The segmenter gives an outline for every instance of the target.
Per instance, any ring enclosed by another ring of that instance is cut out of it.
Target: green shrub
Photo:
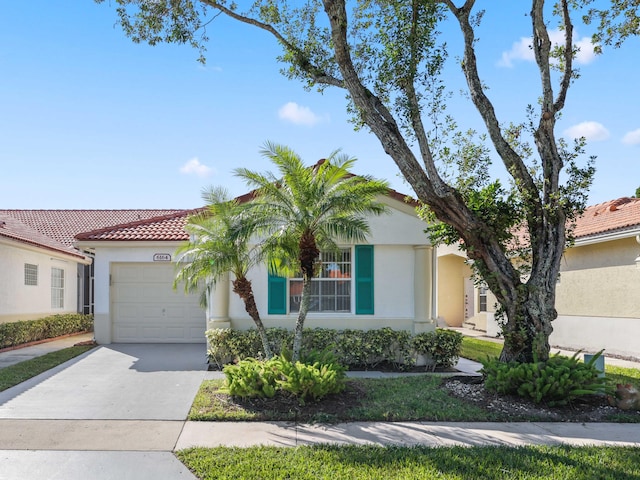
[[[483,367],[481,371],[485,376],[485,388],[500,394],[512,394],[531,399],[536,403],[545,402],[551,406],[558,405],[564,405],[581,396],[604,393],[605,389],[605,379],[598,376],[599,372],[594,365],[597,355],[588,363],[582,363],[577,359],[578,351],[571,357],[561,356],[557,354],[552,356],[545,362],[523,363],[503,363],[496,359],[489,359],[483,363]]]
[[[235,363],[246,358],[256,358],[261,356],[262,352],[262,345],[257,330],[240,331],[228,329],[213,329],[206,331],[205,335],[208,341],[209,348],[207,353],[209,358],[209,363],[216,364],[220,369],[224,365],[230,363]]]
[[[285,353],[268,360],[244,359],[234,365],[226,365],[223,370],[226,378],[225,391],[231,395],[244,398],[265,397],[272,398],[278,390],[286,392],[298,398],[302,404],[309,399],[318,400],[329,394],[341,392],[345,387],[345,368],[338,363],[334,354],[328,350],[324,352],[313,352],[305,358],[303,362],[292,362]]]
[[[265,397],[272,398],[276,392],[276,377],[277,373],[272,370],[267,362],[247,358],[234,365],[226,365],[223,370],[226,378],[226,384],[225,391],[231,395],[244,398]]]
[[[314,351],[301,362],[292,362],[283,355],[276,357],[269,362],[277,374],[276,383],[280,389],[293,395],[303,402],[310,398],[315,401],[319,400],[327,395],[341,392],[345,388],[346,368],[339,364],[334,354],[329,351],[320,352]]]
[[[309,329],[311,328],[305,328],[303,334],[302,348],[303,352],[322,351],[329,349],[335,353],[337,352],[337,344],[336,346],[338,331],[333,329],[319,328]],[[291,341],[287,344],[292,346],[293,332],[290,332],[291,336]]]
[[[430,334],[422,334],[412,338],[411,333],[403,330],[397,331],[387,327],[379,329],[365,331],[350,329],[341,330],[323,329],[304,329],[302,352],[317,351],[329,351],[333,353],[340,364],[349,367],[372,369],[384,364],[398,370],[407,370],[415,365],[417,354],[424,354],[428,345],[428,355],[436,361],[436,366],[448,367],[454,365],[458,358],[462,336],[457,332],[442,329]],[[209,343],[209,362],[221,368],[227,363],[235,363],[247,358],[262,358],[263,354],[260,339],[255,329],[244,331],[225,329],[215,329],[205,332]],[[278,354],[290,349],[293,341],[293,332],[282,328],[267,328],[267,336],[274,353]]]
[[[419,354],[423,355],[428,358],[433,362],[432,366],[434,369],[438,367],[445,368],[453,367],[458,361],[460,354],[463,336],[458,332],[450,330],[437,328],[435,332],[429,332],[421,333],[413,337],[411,342],[414,350]]]
[[[283,328],[268,328],[266,331],[268,340],[272,351],[276,353],[291,349],[293,344],[293,339],[294,335],[293,331]],[[262,346],[260,343],[260,349]]]
[[[93,315],[71,314],[61,314],[45,317],[40,319],[7,323],[0,324],[0,349],[70,334],[93,331]]]

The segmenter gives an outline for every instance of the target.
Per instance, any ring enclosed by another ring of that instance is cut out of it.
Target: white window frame
[[[61,268],[55,267],[51,267],[51,305],[52,309],[64,309],[65,284],[65,270]]]
[[[353,313],[353,252],[351,248],[340,248],[338,252],[320,252],[320,264],[317,268],[316,277],[312,279],[312,295],[310,300],[309,313],[338,313],[342,314]],[[287,278],[288,289],[287,306],[289,313],[299,313],[299,304],[302,292],[302,278],[298,276]],[[327,308],[332,300],[334,308]]]
[[[36,264],[24,263],[24,286],[38,286],[38,265]]]
[[[482,283],[478,288],[478,311],[479,313],[488,311],[488,287]]]

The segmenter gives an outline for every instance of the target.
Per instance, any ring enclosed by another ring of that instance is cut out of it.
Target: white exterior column
[[[434,250],[432,246],[426,245],[414,246],[414,322],[413,329],[415,334],[426,332],[434,331],[436,326],[433,313],[435,288],[434,290],[433,271],[434,267],[433,256]]]
[[[207,329],[226,328],[230,328],[231,326],[229,316],[229,283],[229,273],[222,275],[212,287],[209,297],[207,317]]]

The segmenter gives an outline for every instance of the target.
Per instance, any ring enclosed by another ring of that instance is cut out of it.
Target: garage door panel
[[[172,285],[174,274],[173,264],[112,264],[112,310],[113,339],[117,342],[205,343],[205,313],[199,305],[199,294],[185,294],[183,290],[174,290]]]

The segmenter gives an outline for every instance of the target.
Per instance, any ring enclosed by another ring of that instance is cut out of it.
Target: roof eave
[[[582,246],[629,238],[634,237],[638,237],[640,234],[640,224],[627,229],[605,232],[601,233],[578,238],[575,239],[574,246]]]

